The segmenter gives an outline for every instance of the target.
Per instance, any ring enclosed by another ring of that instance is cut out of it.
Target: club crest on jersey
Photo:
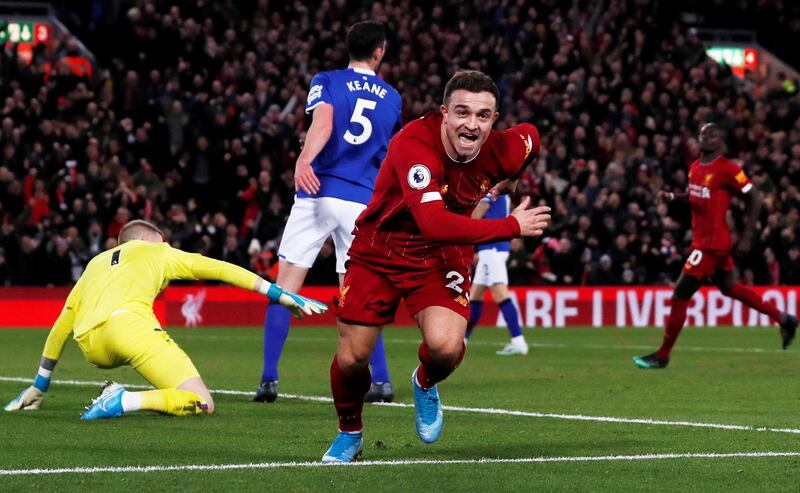
[[[347,294],[350,289],[350,285],[346,285],[341,288],[340,292],[340,296],[338,300],[338,305],[339,309],[344,307],[345,299]]]
[[[525,158],[526,160],[529,156],[531,152],[533,147],[532,140],[530,136],[531,135],[524,136],[520,133],[519,137],[523,140],[525,147]]]
[[[426,188],[430,184],[431,178],[431,172],[424,164],[416,164],[409,169],[407,180],[410,187],[419,190]]]
[[[705,175],[704,182],[705,187],[709,187],[714,176],[712,172],[712,174]]]
[[[490,187],[490,183],[489,180],[485,179],[481,181],[480,189],[480,193],[478,198],[476,199],[478,200],[482,199],[487,193]]]

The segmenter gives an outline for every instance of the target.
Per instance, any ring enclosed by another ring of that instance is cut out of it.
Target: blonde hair
[[[123,226],[120,231],[118,237],[118,244],[121,244],[131,240],[139,239],[144,232],[154,232],[159,234],[163,238],[164,234],[160,229],[148,221],[138,219],[130,221]]]

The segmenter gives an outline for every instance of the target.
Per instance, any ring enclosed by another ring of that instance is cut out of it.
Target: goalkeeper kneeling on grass
[[[82,419],[110,418],[138,410],[151,410],[181,416],[215,412],[213,399],[191,360],[161,327],[153,312],[153,300],[171,280],[216,280],[262,293],[271,301],[285,306],[297,317],[325,312],[327,305],[289,292],[238,266],[176,249],[163,242],[163,234],[157,227],[145,221],[135,220],[126,224],[119,233],[119,245],[94,257],[72,290],[46,341],[39,370],[33,384],[5,406],[5,410],[38,409],[48,389],[51,374],[61,354],[67,338],[71,334],[89,362],[100,368],[113,368],[128,364],[156,388],[150,391],[130,392],[117,384],[108,384],[82,415]]]

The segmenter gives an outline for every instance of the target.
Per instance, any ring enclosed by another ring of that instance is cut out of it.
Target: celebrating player
[[[666,323],[663,342],[655,353],[633,358],[639,368],[650,369],[664,368],[669,364],[671,351],[685,323],[687,309],[690,299],[700,287],[704,279],[709,278],[723,293],[768,316],[779,324],[783,349],[787,348],[794,339],[798,323],[797,318],[790,314],[781,312],[773,305],[763,301],[760,296],[751,289],[736,281],[733,260],[731,256],[731,236],[725,219],[733,193],[739,193],[747,202],[746,226],[737,246],[742,250],[747,250],[758,218],[762,198],[740,166],[722,156],[723,142],[723,131],[713,123],[703,125],[699,134],[700,159],[690,165],[688,193],[659,192],[659,199],[668,201],[688,198],[692,214],[692,250],[676,283],[672,299],[671,311]]]
[[[374,21],[364,21],[351,25],[346,39],[351,62],[347,69],[320,73],[312,79],[305,113],[313,113],[313,119],[295,169],[295,185],[297,193],[279,248],[279,270],[277,282],[291,291],[299,291],[326,238],[332,235],[336,251],[337,269],[341,285],[356,218],[364,210],[372,195],[376,175],[387,149],[389,139],[400,127],[401,98],[396,90],[374,74],[386,51],[386,35],[384,25]],[[289,329],[290,313],[282,306],[272,305],[267,308],[264,330],[264,364],[260,386],[255,395],[254,401],[272,402],[277,398],[278,364]],[[373,400],[391,400],[393,395],[381,340],[372,360],[377,394]]]
[[[509,216],[501,219],[470,219],[472,210],[494,184],[509,178],[516,179],[538,152],[539,140],[536,127],[523,123],[504,132],[492,132],[499,92],[493,81],[482,72],[466,71],[456,73],[446,85],[441,112],[432,112],[406,126],[392,141],[376,181],[375,195],[359,218],[338,306],[339,343],[331,367],[331,385],[340,431],[323,458],[323,462],[351,462],[362,449],[362,399],[371,382],[367,362],[383,326],[392,322],[401,298],[421,330],[423,341],[419,349],[420,365],[412,372],[418,436],[425,443],[434,443],[441,433],[443,415],[436,384],[446,378],[460,364],[465,352],[464,336],[469,312],[469,276],[475,244],[541,234],[550,219],[546,206],[527,210],[530,200],[526,198]]]
[[[518,311],[508,294],[508,273],[506,263],[509,255],[510,245],[509,240],[478,245],[476,248],[478,259],[470,293],[470,317],[466,332],[466,338],[468,339],[481,317],[483,309],[483,298],[488,287],[506,322],[511,340],[503,349],[497,352],[498,355],[526,355],[530,349],[522,333]],[[498,197],[493,201],[491,195],[483,199],[476,207],[472,215],[476,219],[482,217],[496,219],[507,217],[510,210],[510,197],[505,194]]]
[[[178,250],[163,242],[163,235],[159,229],[146,221],[136,220],[125,224],[119,234],[119,246],[95,256],[73,288],[46,341],[40,366],[33,385],[23,391],[5,407],[6,411],[39,408],[49,387],[50,378],[68,337],[71,333],[88,361],[101,368],[115,368],[126,364],[131,366],[157,390],[130,393],[117,384],[109,384],[80,418],[91,419],[118,417],[127,412],[150,410],[181,416],[214,412],[214,402],[192,361],[161,327],[153,312],[152,304],[155,297],[171,280],[184,279],[218,280],[246,289],[257,291],[285,307],[297,317],[324,312],[327,308],[324,304],[288,292],[235,265]]]

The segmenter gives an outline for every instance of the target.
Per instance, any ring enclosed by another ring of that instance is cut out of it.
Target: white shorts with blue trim
[[[348,251],[353,241],[353,232],[356,219],[367,205],[331,197],[305,198],[296,198],[289,216],[278,251],[279,258],[297,266],[308,268],[312,266],[323,244],[330,235],[333,239],[337,261],[337,273],[344,274]]]
[[[508,284],[507,261],[510,253],[506,251],[500,251],[493,249],[478,251],[478,260],[473,281],[473,284],[487,286],[491,286],[497,284]]]

